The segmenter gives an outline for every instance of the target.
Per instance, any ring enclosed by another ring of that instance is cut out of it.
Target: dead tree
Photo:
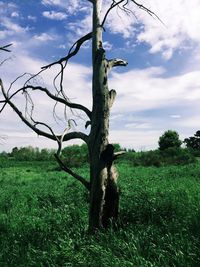
[[[91,3],[93,10],[93,27],[91,32],[77,40],[71,48],[66,56],[48,65],[42,67],[41,71],[37,74],[31,76],[22,87],[11,93],[11,87],[6,91],[1,80],[0,85],[4,99],[1,101],[2,105],[1,112],[7,104],[16,112],[23,122],[37,134],[56,141],[58,145],[58,150],[55,156],[62,169],[78,180],[89,190],[90,196],[89,221],[89,229],[92,230],[108,227],[110,220],[117,220],[119,205],[119,192],[117,182],[117,171],[114,165],[114,160],[124,152],[119,152],[115,153],[113,145],[109,143],[109,121],[110,111],[116,96],[116,91],[112,89],[110,90],[108,84],[108,73],[115,67],[125,66],[129,63],[122,59],[107,59],[105,50],[103,46],[103,34],[106,20],[111,10],[115,8],[119,8],[127,13],[131,4],[136,7],[142,9],[152,16],[156,16],[152,11],[137,2],[133,0],[120,0],[116,1],[112,0],[109,8],[102,19],[100,15],[102,8],[103,0],[87,0]],[[60,135],[56,135],[51,127],[47,123],[35,121],[31,113],[28,119],[20,110],[13,101],[14,96],[21,93],[25,96],[27,101],[31,102],[30,91],[41,91],[57,103],[61,103],[70,109],[78,110],[84,113],[87,117],[86,127],[90,127],[89,135],[78,131],[68,132],[72,121],[68,120],[69,127]],[[92,83],[92,111],[80,104],[73,103],[67,98],[64,90],[63,81],[64,70],[68,63],[69,59],[76,55],[84,43],[91,39],[92,41],[92,64],[93,70]],[[63,142],[77,138],[82,140],[88,145],[90,168],[90,177],[87,179],[74,172],[64,165],[60,157]],[[41,74],[56,65],[60,66],[60,70],[55,76],[54,85],[59,79],[59,88],[55,86],[57,90],[55,94],[45,87],[32,85],[31,82],[36,76]],[[43,131],[45,126],[48,131]]]

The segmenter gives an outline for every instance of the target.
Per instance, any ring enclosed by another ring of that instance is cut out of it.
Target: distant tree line
[[[191,137],[187,138],[182,142],[179,137],[179,135],[176,131],[168,130],[161,136],[158,141],[158,149],[144,152],[137,152],[133,149],[126,150],[126,154],[119,161],[130,164],[134,166],[163,166],[171,164],[187,164],[196,162],[196,157],[200,157],[200,131],[197,131],[195,135]],[[10,153],[4,152],[0,153],[0,157],[6,159],[11,159],[19,161],[50,161],[55,159],[54,155],[56,151],[53,149],[49,149],[45,148],[41,149],[30,146],[20,148],[14,147]],[[84,165],[89,163],[89,157],[87,147],[85,144],[80,145],[76,145],[68,146],[64,148],[61,155],[62,159],[68,167],[80,167]],[[114,144],[116,152],[122,150],[119,144]],[[183,144],[185,144],[185,148],[180,147]]]
[[[37,147],[35,148],[31,146],[26,146],[28,147],[23,147],[17,148],[19,147],[14,147],[11,152],[2,152],[0,155],[5,158],[5,157],[9,159],[14,159],[20,161],[46,160],[50,160],[54,158],[55,149],[45,149],[47,148],[40,149]]]
[[[131,152],[126,153],[122,160],[123,161],[132,165],[137,166],[155,166],[157,167],[171,165],[182,165],[189,164],[197,162],[197,157],[200,157],[200,131],[197,131],[193,137],[186,138],[182,143],[177,132],[172,130],[167,130],[169,131],[165,131],[158,141],[158,149],[144,152],[131,153]],[[185,148],[181,147],[182,144],[185,144]]]
[[[1,158],[20,161],[44,161],[55,160],[55,156],[56,150],[54,149],[48,149],[46,148],[40,149],[37,147],[35,148],[31,146],[26,146],[28,147],[14,147],[11,152],[6,152],[4,151],[0,153],[0,158]],[[73,145],[65,147],[62,151],[61,157],[62,159],[68,167],[79,167],[83,165],[84,164],[88,164],[89,162],[89,157],[86,143],[81,145]],[[121,150],[121,148],[119,144],[114,144],[115,150],[117,151]],[[132,150],[128,150],[130,151],[134,151],[133,148]]]
[[[183,142],[179,139],[179,135],[176,131],[168,130],[160,137],[158,142],[160,151],[161,150],[164,150],[170,147],[179,148],[181,147],[181,144],[185,144],[185,145],[188,149],[199,150],[200,152],[200,130],[197,131],[194,135],[194,136],[187,138],[185,138]]]

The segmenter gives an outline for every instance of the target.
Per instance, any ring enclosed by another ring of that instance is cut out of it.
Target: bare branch
[[[31,77],[27,80],[26,81],[24,84],[25,87],[31,80],[32,80],[37,77],[43,72],[45,71],[43,70],[41,70],[35,74],[25,73],[22,75],[18,77],[17,78],[15,81],[13,81],[14,84],[16,80],[22,77],[23,77],[23,75],[29,74],[30,76]]]
[[[71,121],[73,121],[76,125],[76,122],[74,120],[68,120],[68,126],[64,131],[61,137],[58,142],[58,149],[56,154],[57,154],[58,157],[60,154],[61,153],[63,140],[65,136],[69,131],[71,128]]]
[[[64,99],[68,100],[63,89],[63,84],[64,70],[67,64],[69,59],[77,54],[80,49],[80,48],[84,42],[92,38],[92,32],[89,33],[82,37],[73,44],[71,48],[70,48],[67,56],[62,58],[59,60],[47,65],[42,67],[42,71],[55,65],[58,64],[61,66],[61,70],[58,73],[54,78],[53,83],[54,87],[59,95],[60,93],[64,98]],[[58,89],[56,85],[56,81],[60,76],[59,85],[60,88]],[[88,115],[89,115],[88,111],[87,114]],[[67,102],[68,104],[68,101]]]
[[[10,57],[5,59],[1,62],[0,61],[0,66],[1,66],[7,61],[13,58]]]
[[[133,3],[141,9],[148,13],[149,15],[156,18],[164,25],[165,25],[163,22],[154,12],[143,5],[138,3],[137,1],[133,0],[131,0]]]
[[[128,64],[128,62],[124,60],[120,59],[116,59],[118,58],[115,59],[107,60],[108,64],[108,68],[109,70],[114,67],[119,66],[127,66]]]
[[[45,123],[36,121],[31,117],[31,119],[34,123],[35,128],[37,125],[41,125],[46,127],[52,134],[55,138],[56,142],[57,141],[59,149],[61,146],[59,138],[55,135],[55,134],[53,130],[50,126]]]
[[[117,151],[119,152],[115,152],[113,157],[114,159],[114,160],[121,156],[122,155],[123,155],[127,152],[125,151]]]
[[[81,139],[85,142],[87,143],[88,141],[88,136],[82,132],[70,132],[68,133],[64,136],[63,141],[68,141],[74,139]],[[61,136],[58,137],[61,138]]]
[[[0,51],[1,50],[8,52],[12,52],[10,51],[12,50],[6,49],[12,45],[13,44],[10,44],[0,47]]]
[[[11,106],[11,108],[14,110],[24,123],[36,133],[39,135],[49,138],[49,139],[57,141],[61,139],[62,135],[55,135],[51,133],[45,132],[37,128],[37,124],[43,124],[41,123],[36,123],[36,125],[34,125],[24,117],[22,113],[10,99],[7,95],[4,89],[3,84],[1,78],[0,80],[0,85],[5,101],[4,106],[6,102],[7,103]],[[63,141],[67,141],[73,139],[81,139],[85,142],[87,143],[88,139],[88,136],[85,134],[81,132],[71,132],[69,133],[68,133],[64,136]],[[48,127],[49,129],[49,126]]]
[[[61,59],[50,64],[43,67],[42,68],[42,69],[46,69],[51,67],[56,64],[60,64],[65,61],[66,62],[68,62],[69,59],[77,54],[82,44],[86,41],[92,38],[92,32],[89,33],[82,37],[73,44],[69,51],[67,56],[62,58]]]
[[[2,136],[0,136],[0,144],[4,144],[2,143],[6,140],[6,136],[4,135]]]
[[[81,176],[77,174],[67,167],[65,165],[61,160],[57,154],[54,155],[62,170],[63,170],[72,176],[77,180],[81,182],[87,189],[88,190],[90,191],[90,184],[86,179]]]
[[[86,121],[85,125],[85,129],[87,129],[88,126],[91,125],[91,121]]]
[[[131,10],[125,7],[127,6],[129,2],[133,2],[136,6],[146,12],[151,16],[157,19],[164,25],[165,25],[161,19],[151,10],[143,5],[134,0],[120,0],[116,2],[115,0],[112,0],[112,3],[110,7],[107,11],[102,21],[101,26],[103,27],[106,21],[108,15],[113,8],[118,7],[127,13],[132,13]],[[123,6],[121,8],[120,5],[122,3],[124,2]]]
[[[91,111],[84,106],[80,104],[74,103],[69,102],[62,98],[54,95],[50,93],[50,91],[46,88],[40,86],[36,86],[28,85],[24,87],[19,90],[23,90],[23,91],[29,88],[33,90],[33,91],[38,90],[45,92],[50,98],[58,102],[62,103],[70,108],[77,109],[84,111],[91,120]]]
[[[11,50],[8,50],[7,47],[9,47],[13,44],[10,44],[0,47],[0,50],[7,52],[11,52]],[[7,61],[11,59],[11,57],[4,59],[1,63],[0,61],[0,66],[1,66]]]
[[[56,103],[61,103],[65,105],[65,109],[67,105],[70,109],[77,109],[82,111],[85,112],[89,119],[91,119],[91,111],[84,106],[80,104],[70,102],[65,99],[52,94],[48,89],[40,86],[36,86],[28,85],[17,90],[11,95],[9,96],[7,92],[7,98],[10,100],[16,95],[20,92],[24,93],[26,96],[26,101],[28,101],[31,103],[32,107],[31,111],[32,110],[33,112],[33,103],[30,96],[27,91],[28,89],[32,89],[33,91],[37,90],[41,91],[45,93],[52,99],[56,101]],[[3,107],[0,109],[0,113],[3,110],[8,102],[5,100],[1,100],[0,103],[4,103]],[[32,111],[31,114],[30,117],[32,117]],[[55,110],[55,105],[54,108]],[[26,109],[27,111],[27,106]],[[66,119],[67,121],[67,118]]]
[[[116,2],[113,0],[113,1],[110,7],[107,11],[105,15],[101,24],[102,28],[104,25],[108,15],[113,8],[117,6],[125,0],[121,0],[117,2]]]
[[[24,117],[22,113],[10,100],[7,96],[5,91],[3,85],[2,81],[0,79],[0,84],[2,92],[6,101],[6,103],[8,103],[21,119],[23,122],[35,132],[39,135],[41,135],[53,140],[56,140],[54,136],[48,133],[44,132],[37,128],[33,125]]]

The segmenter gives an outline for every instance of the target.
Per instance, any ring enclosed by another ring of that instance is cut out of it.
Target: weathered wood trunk
[[[90,201],[89,228],[92,230],[103,227],[107,227],[111,219],[116,219],[118,212],[119,195],[116,181],[117,173],[113,165],[114,155],[113,145],[109,145],[108,139],[110,107],[111,107],[112,99],[111,94],[108,88],[107,79],[108,73],[108,62],[105,57],[105,51],[102,45],[102,28],[100,25],[101,0],[94,1],[93,16],[93,38],[92,42],[93,48],[93,89],[92,87],[93,95],[93,104],[91,124],[91,130],[88,143],[90,158],[90,185],[91,183]]]
[[[92,230],[100,228],[104,228],[108,227],[111,221],[116,221],[118,215],[119,201],[119,193],[117,183],[117,172],[113,164],[112,160],[113,159],[109,160],[110,154],[107,158],[107,153],[110,153],[106,149],[109,148],[109,144],[103,152],[99,153],[99,160],[96,162],[91,161],[91,180],[90,203],[89,226],[89,228]],[[105,151],[105,157],[103,156]]]

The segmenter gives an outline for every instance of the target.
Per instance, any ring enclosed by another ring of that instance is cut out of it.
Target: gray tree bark
[[[109,225],[110,220],[117,218],[119,205],[119,193],[117,183],[117,171],[113,165],[114,157],[114,150],[113,146],[109,144],[108,138],[109,130],[109,123],[110,109],[113,103],[116,93],[113,89],[109,91],[108,84],[108,72],[110,67],[114,66],[114,61],[107,61],[105,51],[103,48],[102,31],[103,29],[100,23],[100,17],[102,2],[102,0],[97,0],[93,2],[93,35],[92,40],[93,78],[92,82],[93,104],[91,122],[91,131],[89,137],[88,144],[90,159],[90,186],[91,184],[90,196],[89,228],[93,230],[97,228],[106,227]],[[125,66],[127,63],[123,62]]]

